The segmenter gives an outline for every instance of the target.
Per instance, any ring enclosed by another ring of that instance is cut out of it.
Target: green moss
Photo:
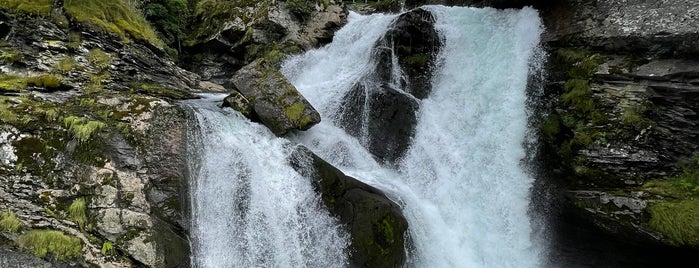
[[[63,119],[64,127],[68,128],[73,135],[77,140],[81,142],[85,142],[89,140],[93,134],[98,132],[106,126],[106,124],[102,122],[97,121],[93,121],[83,117],[70,116]]]
[[[24,77],[1,74],[0,75],[0,92],[18,92],[21,90],[26,89],[27,85],[27,79]]]
[[[560,61],[565,64],[568,69],[568,77],[575,79],[589,79],[597,70],[598,66],[604,62],[604,60],[602,56],[598,54],[593,54],[585,50],[581,49],[562,48],[555,51],[554,56]]]
[[[18,232],[21,228],[22,224],[21,222],[9,208],[6,212],[1,212],[0,210],[0,232],[5,232],[14,233]]]
[[[60,78],[56,76],[49,74],[40,74],[42,75],[33,76],[26,78],[26,82],[28,86],[40,87],[50,91],[60,90],[64,90],[70,87]]]
[[[23,56],[22,53],[14,49],[4,49],[0,55],[0,62],[6,64],[11,65],[22,60]]]
[[[241,20],[245,26],[256,19],[266,17],[269,9],[273,1],[269,0],[263,0],[259,1],[253,0],[229,1],[223,0],[200,0],[195,3],[192,21],[188,30],[189,34],[185,42],[185,46],[193,46],[199,43],[207,42],[211,36],[220,31],[224,26],[226,21],[232,21]],[[251,39],[252,29],[239,29],[246,32],[237,43],[244,43]]]
[[[91,65],[97,70],[99,71],[103,71],[110,67],[111,59],[109,55],[100,49],[96,48],[89,50],[88,54],[87,54],[86,58],[90,64]]]
[[[550,114],[542,124],[541,127],[541,133],[546,137],[549,139],[553,139],[560,131],[560,117],[556,114]]]
[[[0,0],[0,8],[15,10],[24,13],[46,16],[52,11],[51,10],[54,0]]]
[[[149,42],[157,46],[162,47],[163,43],[158,37],[155,31],[136,8],[128,5],[125,1],[106,1],[84,0],[64,0],[64,7],[67,15],[72,19],[79,22],[88,23],[109,32],[115,33],[123,39],[128,40],[127,35],[135,39]]]
[[[86,202],[84,198],[79,198],[74,200],[71,204],[68,209],[69,216],[72,221],[79,225],[81,229],[84,229],[85,225],[87,222],[86,210],[87,208]]]
[[[566,92],[561,96],[562,102],[566,105],[570,106],[576,114],[581,117],[584,117],[590,113],[595,107],[590,88],[588,80],[584,79],[571,79],[566,82],[564,86]]]
[[[287,117],[290,121],[295,123],[299,123],[304,111],[306,108],[306,106],[302,104],[298,103],[295,103],[286,107],[285,108],[285,113]]]
[[[106,256],[109,255],[113,255],[114,253],[114,248],[112,243],[108,241],[106,242],[104,242],[101,250],[101,254]]]
[[[64,73],[69,73],[73,70],[75,69],[79,66],[74,58],[69,56],[65,56],[67,57],[64,57],[56,63],[53,67],[53,69],[59,72]]]
[[[684,245],[693,246],[699,246],[699,200],[686,200],[677,202],[663,202],[652,205],[648,209],[651,215],[650,227],[658,231],[664,235],[669,243],[678,246]]]
[[[411,55],[403,60],[404,63],[408,65],[415,66],[426,66],[424,65],[428,63],[428,55],[423,53],[419,53]]]
[[[52,258],[59,260],[75,259],[82,256],[82,245],[79,239],[65,234],[59,231],[51,230],[33,230],[19,236],[17,242],[21,248],[30,251],[38,257],[45,258],[49,253]]]

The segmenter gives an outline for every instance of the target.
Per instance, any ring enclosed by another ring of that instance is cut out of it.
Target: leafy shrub
[[[65,234],[59,231],[51,230],[33,230],[18,237],[17,242],[21,248],[31,251],[35,255],[42,258],[47,256],[49,254],[58,260],[63,260],[77,258],[82,255],[82,245],[79,239]]]
[[[184,23],[187,19],[189,12],[187,2],[186,0],[150,0],[143,8],[145,17],[156,29],[160,37],[164,42],[172,47],[179,47],[184,30]]]

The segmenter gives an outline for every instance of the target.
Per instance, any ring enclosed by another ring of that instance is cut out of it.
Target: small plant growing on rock
[[[25,77],[16,76],[0,74],[0,92],[4,91],[5,92],[17,92],[21,90],[26,89],[27,85],[27,82]]]
[[[66,86],[61,79],[53,75],[47,74],[43,74],[36,76],[28,77],[26,81],[28,86],[42,87],[49,91],[65,89],[67,88],[67,84]]]
[[[81,229],[84,229],[85,225],[87,221],[86,212],[86,202],[84,198],[79,198],[75,200],[74,200],[68,209],[69,215],[71,220],[80,226]]]
[[[105,123],[98,121],[93,121],[83,117],[70,116],[63,119],[64,127],[68,128],[73,135],[77,140],[81,142],[85,142],[89,140],[94,133],[96,133],[105,127],[107,127]]]
[[[112,243],[108,241],[106,242],[104,242],[101,250],[101,254],[106,256],[108,255],[112,255],[114,251],[114,248]]]
[[[6,212],[0,212],[0,231],[14,233],[20,230],[22,224],[21,222],[9,208]]]
[[[96,69],[101,72],[102,71],[106,70],[110,65],[111,61],[110,56],[106,53],[99,49],[95,48],[90,50],[89,51],[87,55],[87,59],[90,64]]]
[[[21,248],[30,251],[38,257],[43,258],[50,254],[54,259],[63,260],[78,258],[82,255],[82,246],[81,242],[78,238],[67,235],[60,231],[50,230],[33,230],[19,236],[17,242]]]

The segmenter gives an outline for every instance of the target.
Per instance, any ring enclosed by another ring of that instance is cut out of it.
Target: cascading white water
[[[508,10],[439,7],[431,5],[428,9],[436,16],[436,28],[446,41],[439,55],[438,70],[433,79],[433,89],[429,97],[421,102],[417,127],[410,149],[395,169],[378,164],[357,139],[348,135],[331,120],[339,112],[338,101],[367,72],[372,72],[371,48],[395,17],[391,15],[362,16],[352,12],[348,25],[337,32],[333,43],[325,47],[285,61],[282,71],[323,116],[326,120],[305,133],[298,133],[289,138],[305,145],[346,173],[383,190],[402,206],[410,225],[410,233],[414,246],[410,256],[410,265],[418,267],[536,267],[540,265],[541,247],[535,242],[527,213],[532,180],[520,163],[525,155],[524,144],[527,125],[526,92],[529,63],[542,31],[538,14],[534,9]]]
[[[192,226],[191,230],[192,262],[195,267],[344,267],[347,263],[346,248],[349,240],[347,235],[327,211],[320,207],[320,202],[308,179],[304,178],[290,167],[287,160],[292,145],[287,140],[276,137],[264,126],[250,122],[238,113],[228,109],[223,110],[215,105],[224,97],[208,95],[205,99],[186,102],[193,112],[196,128],[192,128],[189,139],[190,188],[192,205]]]

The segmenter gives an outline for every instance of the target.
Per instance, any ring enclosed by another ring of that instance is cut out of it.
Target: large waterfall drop
[[[527,211],[530,203],[529,190],[533,181],[520,162],[525,156],[524,144],[527,129],[526,92],[530,61],[538,44],[542,28],[537,12],[533,9],[513,10],[435,7],[427,7],[436,17],[436,28],[445,41],[439,57],[431,95],[421,102],[416,131],[408,152],[396,168],[387,167],[376,162],[358,140],[341,130],[338,122],[326,120],[305,133],[297,133],[292,139],[307,146],[348,174],[385,191],[392,198],[403,206],[414,245],[410,257],[411,266],[422,267],[536,267],[540,265],[541,248],[534,241]],[[372,46],[396,16],[386,15],[363,16],[352,14],[348,25],[338,32],[331,45],[285,61],[282,71],[321,113],[325,119],[334,118],[341,109],[337,102],[365,72],[373,72]]]
[[[435,27],[444,40],[437,62],[430,95],[420,102],[416,128],[408,151],[397,163],[390,165],[378,163],[365,147],[365,136],[358,138],[347,134],[337,118],[342,109],[341,98],[359,81],[375,70],[372,49],[398,15],[377,14],[365,16],[350,12],[349,23],[337,32],[332,43],[325,47],[289,58],[283,64],[282,71],[321,114],[323,121],[307,131],[288,134],[285,138],[278,138],[262,126],[248,121],[238,113],[215,106],[216,99],[189,101],[197,126],[190,135],[190,162],[192,202],[192,236],[193,264],[197,267],[345,267],[348,262],[348,235],[321,205],[309,182],[289,167],[287,159],[292,144],[301,143],[349,175],[380,189],[401,206],[409,224],[410,244],[408,248],[409,267],[537,267],[542,265],[542,247],[534,237],[528,212],[532,179],[522,161],[526,153],[524,147],[527,129],[526,90],[530,66],[542,29],[538,14],[534,9],[506,10],[429,6],[428,10],[437,17]],[[372,110],[364,110],[361,116],[368,117]]]

